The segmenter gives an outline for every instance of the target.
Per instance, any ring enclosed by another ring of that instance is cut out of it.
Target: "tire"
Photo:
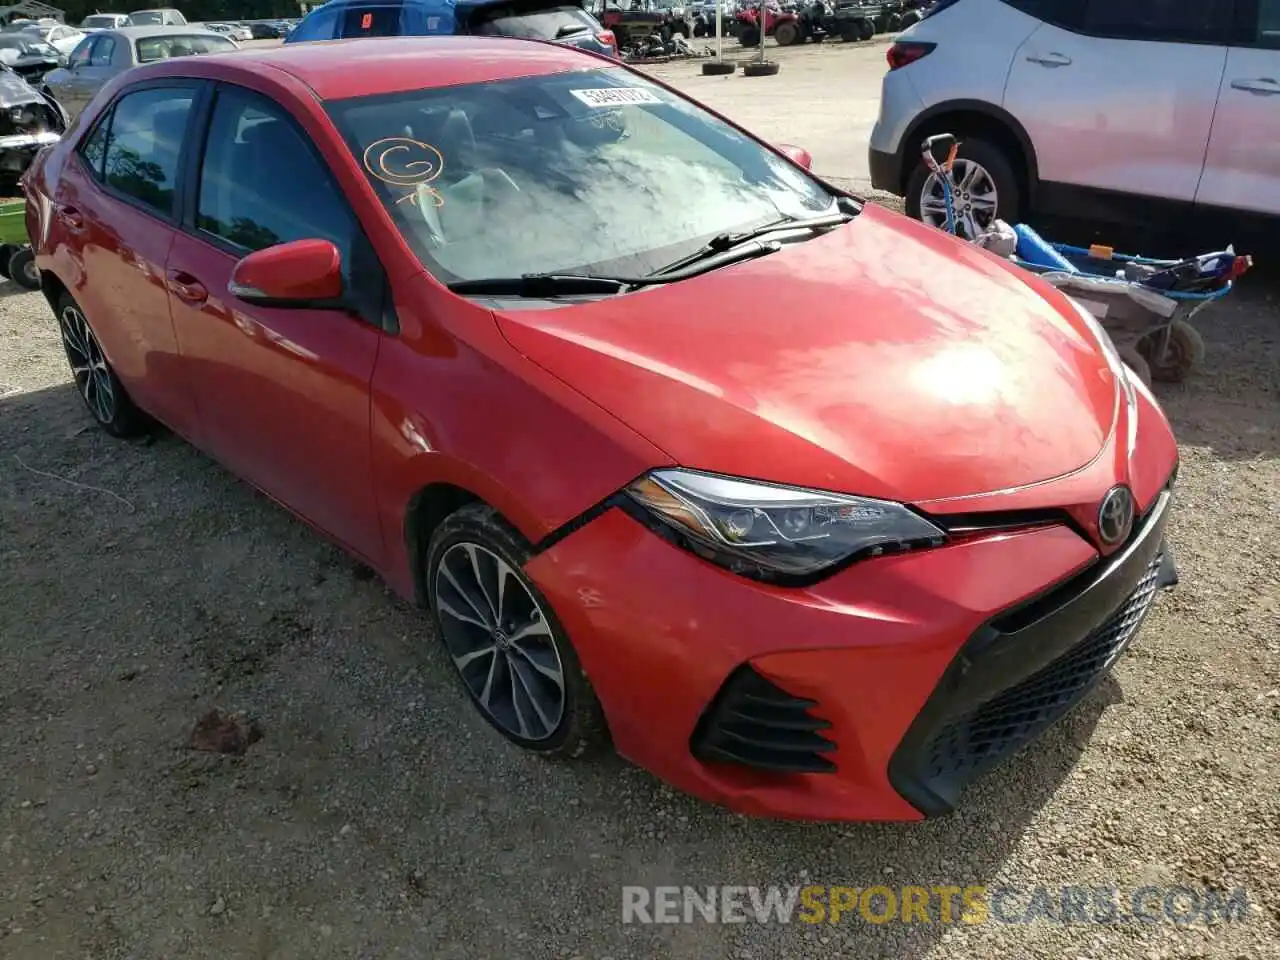
[[[1176,319],[1170,325],[1168,342],[1163,356],[1158,356],[1163,339],[1163,332],[1148,333],[1137,343],[1136,348],[1148,365],[1152,379],[1162,382],[1175,383],[1184,381],[1191,372],[1203,362],[1205,355],[1205,345],[1199,332],[1188,322]]]
[[[1152,383],[1152,371],[1146,359],[1134,347],[1128,346],[1117,350],[1120,359],[1124,361],[1143,383],[1149,387]]]
[[[707,28],[701,23],[696,23],[693,29],[693,37],[699,39],[700,39],[707,35]]]
[[[759,31],[754,27],[744,27],[738,37],[741,46],[748,47],[755,47],[759,42]]]
[[[530,555],[529,544],[491,508],[481,503],[462,507],[444,520],[432,535],[426,558],[426,582],[433,624],[467,694],[486,721],[512,743],[551,759],[573,759],[602,747],[608,739],[603,711],[570,641],[548,601],[522,570]],[[493,627],[497,579],[504,576],[500,623]],[[535,707],[534,692],[544,702]]]
[[[899,30],[905,30],[922,20],[919,11],[908,11],[901,16]]]
[[[39,290],[41,286],[39,271],[35,263],[33,250],[29,247],[24,246],[16,249],[9,257],[7,268],[8,278],[26,290]]]
[[[701,71],[703,76],[722,76],[732,74],[736,71],[736,64],[731,62],[726,61],[712,60],[702,64]]]
[[[775,42],[780,46],[789,46],[801,42],[801,36],[799,28],[794,23],[788,22],[777,25],[774,36]]]
[[[771,76],[778,74],[781,66],[775,61],[752,61],[743,64],[742,71],[743,75],[748,77]]]
[[[1003,150],[982,139],[960,134],[956,168],[959,174],[971,163],[981,168],[995,193],[995,207],[993,216],[986,217],[986,223],[975,211],[975,222],[979,228],[987,226],[991,219],[1002,219],[1008,222],[1017,222],[1021,206],[1021,198],[1018,180],[1014,173],[1013,158],[1007,157]],[[910,217],[944,227],[944,220],[940,214],[928,217],[922,216],[922,196],[932,176],[922,161],[918,161],[908,180],[905,199],[905,211]],[[930,131],[922,131],[912,136],[914,141],[922,140]]]
[[[863,41],[871,40],[875,35],[876,31],[874,23],[868,19],[858,20],[859,30],[859,39]]]
[[[97,338],[79,306],[71,296],[64,293],[57,300],[55,309],[64,348],[77,390],[92,416],[109,435],[124,438],[144,433],[148,425],[146,416],[136,407],[106,359]]]
[[[889,15],[887,23],[887,32],[896,32],[902,29],[902,15],[895,13]]]
[[[0,244],[0,275],[5,279],[11,279],[9,271],[9,260],[18,248],[10,244]]]

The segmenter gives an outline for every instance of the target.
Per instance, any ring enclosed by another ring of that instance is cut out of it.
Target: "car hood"
[[[11,70],[0,70],[0,106],[18,106],[36,102],[45,102],[40,94],[19,75]]]
[[[720,473],[916,502],[993,492],[1052,479],[1083,467],[1100,454],[1118,413],[1119,385],[1090,328],[1062,293],[984,251],[870,204],[853,222],[823,236],[676,284],[566,308],[496,310],[498,324],[514,348],[606,409],[685,466]]]

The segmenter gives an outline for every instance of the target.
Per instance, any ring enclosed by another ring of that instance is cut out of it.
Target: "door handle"
[[[1236,79],[1231,82],[1231,88],[1261,95],[1273,95],[1280,94],[1280,84],[1274,78],[1254,78],[1250,79]]]
[[[1042,56],[1034,55],[1028,55],[1025,60],[1049,68],[1071,65],[1072,58],[1056,52],[1052,52]]]
[[[78,231],[83,228],[85,222],[83,216],[75,207],[68,205],[62,205],[57,208],[57,216],[60,221],[70,229]]]
[[[170,271],[168,277],[168,285],[171,292],[180,299],[192,305],[197,305],[206,302],[208,298],[208,291],[200,281],[190,274],[183,271]]]

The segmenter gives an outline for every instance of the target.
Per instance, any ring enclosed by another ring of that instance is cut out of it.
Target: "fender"
[[[1039,181],[1037,156],[1031,138],[1021,123],[1010,113],[999,106],[978,99],[957,99],[940,102],[929,107],[917,116],[900,142],[898,150],[899,189],[905,191],[907,179],[915,162],[921,132],[927,127],[937,125],[938,120],[946,115],[964,114],[977,115],[983,118],[985,122],[1000,126],[1009,132],[1017,142],[1025,159],[1027,180],[1027,201],[1031,201]]]

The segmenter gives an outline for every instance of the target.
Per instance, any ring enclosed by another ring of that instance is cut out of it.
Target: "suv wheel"
[[[968,239],[974,239],[996,219],[1017,221],[1021,201],[1017,181],[1011,164],[1001,149],[982,139],[958,135],[959,149],[952,171],[953,199],[957,233]],[[942,185],[921,161],[917,165],[908,182],[906,194],[906,212],[911,216],[935,227],[945,230],[946,216]]]

